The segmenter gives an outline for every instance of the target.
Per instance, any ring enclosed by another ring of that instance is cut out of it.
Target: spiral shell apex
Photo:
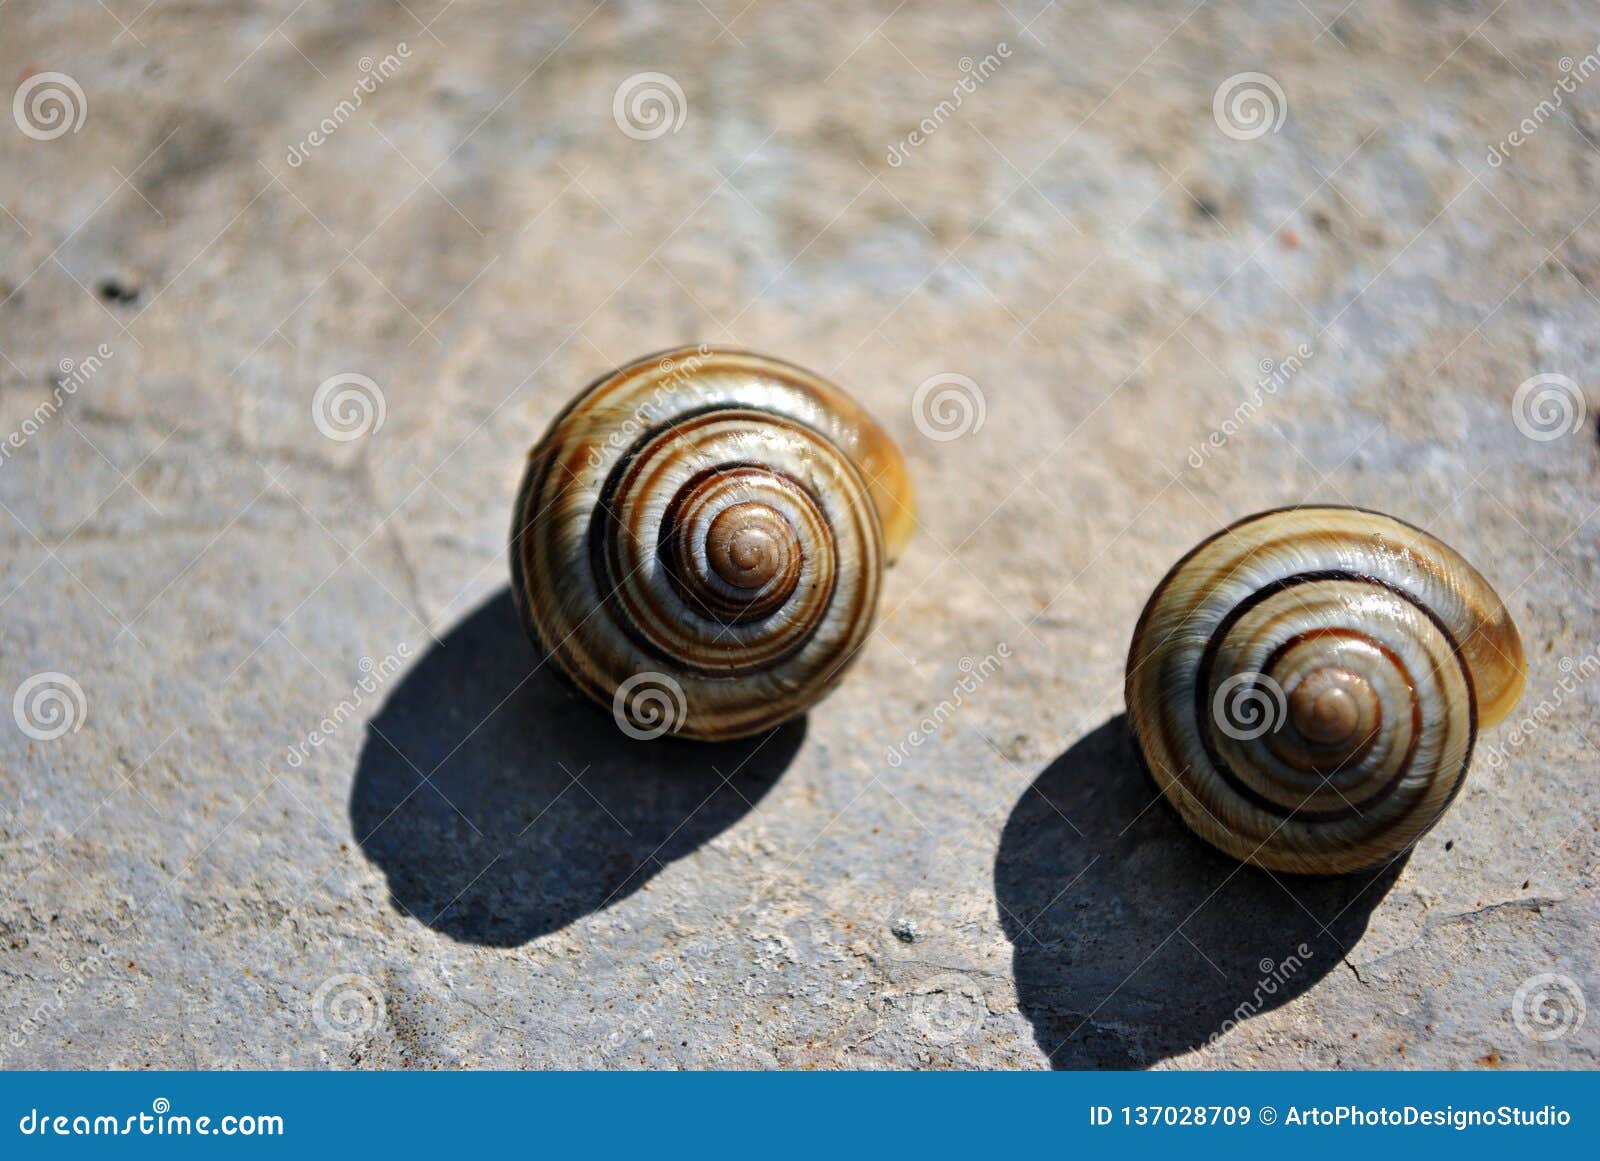
[[[709,740],[751,735],[801,713],[833,688],[865,642],[876,611],[882,570],[904,546],[913,525],[912,496],[903,457],[885,432],[838,387],[799,367],[748,352],[700,346],[646,357],[601,378],[565,409],[530,455],[511,529],[513,592],[521,616],[536,643],[581,690],[614,711],[623,730],[634,737],[679,736]]]
[[[1276,871],[1335,874],[1376,866],[1408,850],[1438,819],[1464,783],[1477,731],[1506,717],[1519,698],[1527,670],[1520,638],[1501,600],[1475,568],[1438,539],[1394,518],[1352,508],[1296,508],[1251,516],[1203,542],[1174,567],[1153,593],[1136,628],[1128,660],[1126,695],[1130,721],[1155,782],[1193,831],[1235,858]]]

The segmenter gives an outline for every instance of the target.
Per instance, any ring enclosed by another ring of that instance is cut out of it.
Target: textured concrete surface
[[[655,1067],[1594,1067],[1600,1054],[1596,753],[1600,360],[1600,81],[1583,62],[1600,41],[1593,5],[1394,0],[1099,4],[458,3],[12,4],[0,7],[0,96],[23,98],[0,123],[0,682],[13,714],[0,735],[0,1052],[6,1066]],[[922,497],[922,530],[888,581],[882,624],[843,693],[767,741],[711,748],[630,742],[539,672],[510,615],[503,536],[524,450],[577,386],[636,353],[699,340],[737,343],[805,362],[855,390],[905,443]],[[1378,879],[1303,883],[1242,869],[1190,839],[1138,770],[1121,715],[1121,666],[1137,609],[1164,569],[1199,537],[1242,513],[1301,500],[1374,505],[1431,528],[1487,571],[1521,623],[1531,656],[1527,729],[1490,731],[1464,795],[1407,862]],[[913,408],[919,385],[936,376],[983,403],[949,440]],[[1268,75],[1266,125],[1234,120],[1227,85],[1242,72]],[[315,401],[334,376],[384,413],[342,417]],[[1536,375],[1573,420],[1533,407],[1517,388]],[[34,106],[52,72],[67,103],[65,124]],[[629,98],[642,83],[665,95],[660,125]]]

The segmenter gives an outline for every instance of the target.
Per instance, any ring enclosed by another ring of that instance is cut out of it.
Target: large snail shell
[[[603,377],[566,408],[530,455],[510,534],[514,594],[521,616],[537,642],[578,686],[643,736],[668,732],[699,739],[731,738],[761,731],[806,710],[838,681],[867,637],[876,610],[882,567],[901,551],[913,527],[912,495],[902,455],[884,431],[840,389],[800,367],[748,352],[702,347],[649,356]]]
[[[1453,550],[1421,530],[1384,515],[1347,508],[1299,508],[1269,512],[1243,520],[1200,544],[1171,570],[1148,602],[1134,635],[1125,683],[1129,717],[1156,783],[1194,832],[1232,856],[1273,870],[1337,874],[1373,866],[1410,848],[1434,823],[1462,786],[1478,727],[1495,724],[1514,708],[1526,675],[1522,644],[1506,609],[1484,578]]]

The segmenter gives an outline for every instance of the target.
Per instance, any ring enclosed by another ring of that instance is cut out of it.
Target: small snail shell
[[[1130,720],[1155,781],[1192,830],[1229,855],[1273,870],[1335,874],[1370,867],[1407,850],[1434,824],[1462,786],[1478,728],[1502,720],[1516,704],[1526,675],[1522,644],[1504,605],[1483,577],[1453,550],[1421,530],[1381,514],[1347,508],[1297,508],[1250,516],[1198,545],[1170,571],[1149,600],[1133,636],[1125,689]]]
[[[885,432],[838,387],[794,365],[744,351],[699,347],[650,356],[603,376],[565,409],[532,452],[514,514],[510,543],[515,601],[531,636],[573,682],[643,737],[668,732],[700,740],[755,734],[802,712],[832,689],[865,641],[875,615],[882,570],[903,549],[913,527],[912,493],[903,457]]]

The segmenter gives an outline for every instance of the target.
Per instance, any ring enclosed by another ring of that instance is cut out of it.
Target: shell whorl
[[[521,615],[539,645],[581,689],[625,718],[635,712],[616,691],[646,673],[673,694],[640,710],[643,726],[666,705],[667,728],[681,736],[716,740],[755,733],[806,710],[838,681],[871,631],[883,568],[906,542],[913,522],[908,476],[899,451],[878,425],[837,387],[799,367],[747,352],[701,346],[650,356],[601,378],[566,409],[531,453],[511,529],[513,591]]]
[[[1425,532],[1387,516],[1356,509],[1299,507],[1249,517],[1205,541],[1174,566],[1150,598],[1133,637],[1125,689],[1129,716],[1154,779],[1190,827],[1212,844],[1246,862],[1290,872],[1339,873],[1371,867],[1408,849],[1435,823],[1463,784],[1477,729],[1502,719],[1516,703],[1526,674],[1522,645],[1505,607],[1484,578],[1453,550]]]

